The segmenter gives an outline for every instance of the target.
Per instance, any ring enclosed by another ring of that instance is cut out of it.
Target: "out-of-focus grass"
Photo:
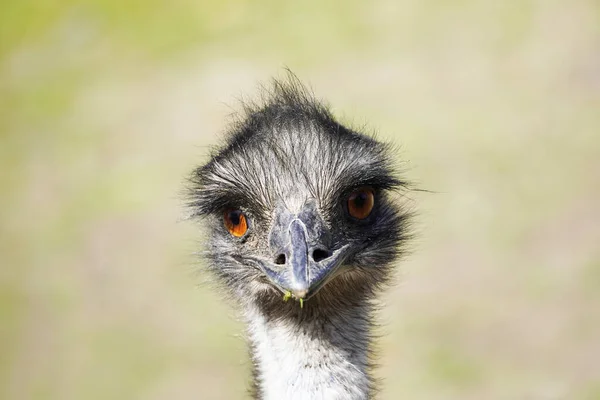
[[[327,2],[227,2],[4,1],[0,14],[0,383],[0,397],[9,399],[180,398],[238,398],[244,396],[249,367],[239,324],[229,306],[194,273],[198,263],[191,254],[202,242],[193,225],[176,222],[182,212],[178,198],[186,173],[206,155],[206,146],[216,142],[236,97],[254,94],[258,84],[289,66],[334,106],[334,113],[359,126],[366,121],[383,136],[402,145],[408,178],[434,194],[409,194],[420,213],[413,255],[400,265],[401,284],[385,297],[379,375],[384,378],[382,398],[445,399],[600,399],[600,342],[600,211],[600,9],[595,2],[524,1],[502,2],[461,0],[441,3],[430,1]]]

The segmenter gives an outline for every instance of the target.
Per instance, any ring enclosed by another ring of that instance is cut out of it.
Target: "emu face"
[[[211,220],[207,255],[211,268],[237,297],[281,302],[282,293],[300,300],[315,298],[314,303],[335,301],[345,297],[364,297],[387,278],[389,267],[397,255],[406,230],[406,216],[390,196],[390,191],[401,187],[405,184],[395,176],[388,146],[338,124],[325,107],[318,103],[296,82],[277,84],[266,105],[247,108],[245,117],[233,126],[226,145],[217,151],[209,162],[195,171],[191,196],[194,213]]]

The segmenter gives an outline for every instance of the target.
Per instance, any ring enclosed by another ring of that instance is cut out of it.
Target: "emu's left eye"
[[[247,232],[248,228],[247,221],[245,216],[241,210],[230,209],[225,211],[224,216],[224,225],[233,236],[237,237],[241,237]]]
[[[372,188],[364,187],[366,188],[360,188],[351,193],[348,199],[348,211],[351,216],[357,219],[363,219],[367,218],[370,214],[374,206],[374,192]]]

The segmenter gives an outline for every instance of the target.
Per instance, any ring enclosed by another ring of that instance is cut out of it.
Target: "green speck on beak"
[[[283,297],[283,301],[286,302],[290,299],[291,295],[292,295],[290,291],[286,291]]]

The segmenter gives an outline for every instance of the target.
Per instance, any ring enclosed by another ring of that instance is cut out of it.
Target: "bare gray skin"
[[[408,215],[394,199],[393,192],[405,189],[407,184],[396,175],[391,147],[339,124],[325,107],[314,99],[293,76],[286,81],[275,82],[263,105],[245,105],[245,112],[231,128],[225,144],[216,150],[209,162],[193,171],[190,189],[190,205],[193,215],[201,219],[209,231],[209,241],[205,252],[209,268],[237,302],[247,324],[247,332],[254,369],[253,396],[264,399],[364,399],[372,397],[374,386],[371,374],[371,332],[375,296],[388,281],[394,264],[407,237]]]

